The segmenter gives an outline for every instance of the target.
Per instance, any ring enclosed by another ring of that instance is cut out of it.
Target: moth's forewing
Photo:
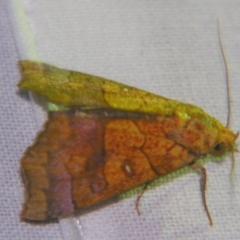
[[[45,128],[38,136],[34,145],[28,148],[21,161],[22,170],[25,178],[26,192],[26,201],[22,215],[23,219],[42,220],[68,215],[76,210],[91,206],[129,189],[154,179],[159,176],[166,174],[190,163],[200,156],[205,155],[214,143],[209,137],[209,133],[204,134],[204,126],[198,123],[198,129],[194,120],[187,120],[187,123],[177,116],[167,117],[133,112],[121,111],[109,109],[81,110],[73,109],[68,111],[50,112]],[[200,150],[200,145],[204,143]]]

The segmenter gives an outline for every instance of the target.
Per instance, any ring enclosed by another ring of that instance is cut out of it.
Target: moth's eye
[[[221,142],[221,143],[216,144],[214,148],[211,152],[212,155],[215,156],[219,156],[223,155],[226,151],[227,149],[225,143]]]

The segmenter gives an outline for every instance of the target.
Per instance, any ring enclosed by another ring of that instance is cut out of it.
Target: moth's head
[[[235,150],[234,148],[235,142],[239,134],[239,132],[235,133],[232,132],[229,128],[225,127],[220,131],[218,138],[218,140],[214,147],[210,153],[212,155],[218,157],[222,156],[224,154],[229,151],[232,152],[236,151]]]

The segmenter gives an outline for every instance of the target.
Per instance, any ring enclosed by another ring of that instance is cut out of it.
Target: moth
[[[19,61],[22,78],[18,86],[23,89],[29,90],[43,97],[48,101],[59,105],[59,111],[49,111],[47,121],[43,129],[37,136],[33,145],[27,148],[21,160],[21,168],[24,179],[26,198],[21,215],[23,219],[38,221],[51,219],[69,215],[76,211],[92,206],[125,191],[137,186],[144,184],[144,190],[148,183],[155,179],[185,166],[190,166],[201,173],[201,187],[203,203],[210,225],[214,224],[207,206],[205,193],[206,185],[206,169],[195,161],[205,157],[209,154],[218,157],[228,152],[232,153],[234,162],[234,145],[238,135],[222,124],[199,107],[160,96],[129,86],[103,78],[83,73],[62,69],[43,63],[31,61]],[[220,38],[219,24],[218,26],[219,42],[226,69],[227,81],[228,79],[228,70]],[[136,209],[140,215],[138,204],[143,191],[137,196]]]

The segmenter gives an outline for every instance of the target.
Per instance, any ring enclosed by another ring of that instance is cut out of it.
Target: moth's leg
[[[137,212],[140,217],[141,213],[139,209],[139,204],[140,200],[143,195],[145,191],[149,185],[150,182],[148,182],[144,184],[142,189],[141,190],[138,194],[138,198],[137,196],[135,207]]]
[[[199,171],[201,175],[200,184],[202,196],[202,199],[205,210],[207,214],[207,216],[209,220],[210,225],[212,226],[213,224],[213,222],[209,211],[208,208],[206,200],[206,188],[207,176],[206,169],[202,166],[194,162],[195,163],[191,163],[189,166]]]

